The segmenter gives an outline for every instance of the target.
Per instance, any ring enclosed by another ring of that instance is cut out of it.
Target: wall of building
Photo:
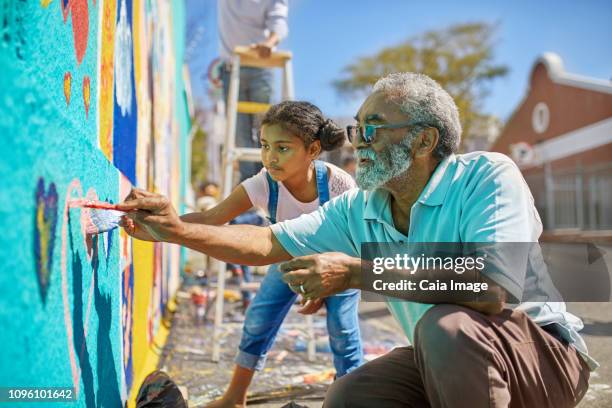
[[[535,62],[523,102],[519,104],[491,149],[512,156],[517,162],[530,187],[544,224],[545,229],[559,232],[594,231],[598,233],[605,230],[608,237],[612,228],[612,84],[604,80],[589,78],[565,72],[560,57],[548,52]]]
[[[149,355],[162,331],[162,315],[179,282],[181,253],[178,247],[133,241],[118,229],[94,236],[86,234],[90,211],[68,206],[71,200],[88,197],[118,203],[133,185],[168,195],[180,211],[189,173],[187,142],[189,125],[183,81],[184,4],[179,0],[0,0],[0,179],[0,260],[0,382],[1,386],[38,387],[58,386],[74,388],[78,403],[70,406],[121,406],[137,390],[150,364]]]

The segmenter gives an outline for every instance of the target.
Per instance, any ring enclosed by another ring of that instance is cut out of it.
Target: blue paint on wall
[[[135,163],[137,134],[137,103],[135,89],[134,65],[132,48],[133,40],[132,17],[132,0],[117,0],[117,19],[115,47],[115,76],[113,142],[113,164],[135,185],[137,184]]]
[[[134,270],[130,264],[126,271],[122,257],[131,257],[120,250],[123,239],[116,230],[93,238],[83,235],[84,210],[67,206],[69,200],[86,197],[88,192],[111,202],[121,201],[121,172],[135,181],[137,122],[137,99],[134,84],[134,55],[129,53],[130,68],[127,77],[132,82],[114,103],[114,161],[110,162],[99,147],[98,123],[99,49],[100,22],[103,2],[91,0],[53,0],[45,8],[39,0],[0,0],[0,146],[5,153],[0,161],[0,231],[0,350],[0,385],[26,387],[65,386],[78,388],[78,399],[71,407],[103,406],[122,407],[129,393],[139,386],[134,379],[140,374],[129,359],[126,368],[122,359],[125,344],[133,341],[129,331],[126,343],[122,334],[122,278],[129,270],[128,283],[132,290],[125,298],[128,303],[134,300]],[[159,147],[184,151],[187,133],[174,132],[167,141],[159,142]],[[132,10],[134,3],[125,0],[127,30],[132,34]],[[149,287],[137,294],[147,309],[153,288]],[[75,30],[80,30],[80,49],[83,59],[78,63],[75,48]],[[155,168],[154,155],[141,159],[144,165]],[[148,350],[143,340],[134,343],[134,350]],[[162,0],[145,0],[146,4],[169,4]],[[148,65],[147,53],[143,53],[142,65]],[[180,0],[165,8],[172,12]],[[161,274],[169,275],[169,262]],[[78,3],[82,7],[75,13],[72,7]],[[23,408],[41,405],[22,403]],[[83,15],[87,11],[87,32]],[[179,66],[183,57],[176,57]],[[183,84],[176,84],[178,93]],[[133,326],[129,318],[125,325]],[[159,306],[152,301],[151,308]]]

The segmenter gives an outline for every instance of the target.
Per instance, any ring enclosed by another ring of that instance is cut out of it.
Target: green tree
[[[383,49],[374,55],[362,57],[344,68],[340,79],[334,81],[333,85],[341,96],[353,96],[367,92],[380,77],[393,72],[408,71],[423,73],[434,79],[453,96],[459,109],[463,130],[463,138],[469,137],[471,128],[489,117],[482,110],[482,103],[489,91],[489,84],[496,78],[506,75],[508,71],[507,66],[496,64],[493,60],[495,25],[484,23],[457,24],[441,30],[429,31],[412,38],[401,44]]]
[[[207,146],[207,134],[200,125],[204,122],[205,112],[198,106],[196,106],[192,123],[198,129],[194,132],[191,144],[191,181],[194,188],[196,191],[200,184],[206,180],[208,163],[206,150]]]

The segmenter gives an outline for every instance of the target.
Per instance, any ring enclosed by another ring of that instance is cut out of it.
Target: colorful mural
[[[164,332],[162,316],[180,281],[181,252],[178,247],[135,241],[118,229],[90,236],[90,211],[71,204],[77,199],[98,199],[117,203],[135,186],[167,194],[179,209],[184,201],[189,171],[187,151],[189,123],[182,76],[184,9],[183,0],[0,0],[0,143],[4,152],[0,161],[0,230],[0,346],[4,352],[0,364],[0,385],[20,387],[73,387],[77,402],[70,406],[83,407],[132,405],[136,391],[151,367],[151,355]]]
[[[57,224],[57,208],[58,198],[55,184],[51,183],[47,192],[45,192],[44,180],[40,178],[37,183],[36,194],[35,228],[34,233],[34,253],[36,261],[36,266],[42,302],[46,302],[46,297],[53,254],[56,228]]]

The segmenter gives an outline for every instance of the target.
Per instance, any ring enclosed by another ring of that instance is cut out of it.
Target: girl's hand
[[[119,226],[123,227],[127,234],[133,238],[144,241],[159,242],[152,235],[142,228],[137,225],[134,221],[126,216],[123,216],[119,222]]]
[[[301,298],[300,303],[302,307],[296,312],[304,315],[315,314],[322,307],[324,299],[323,298],[313,299],[309,299]]]

